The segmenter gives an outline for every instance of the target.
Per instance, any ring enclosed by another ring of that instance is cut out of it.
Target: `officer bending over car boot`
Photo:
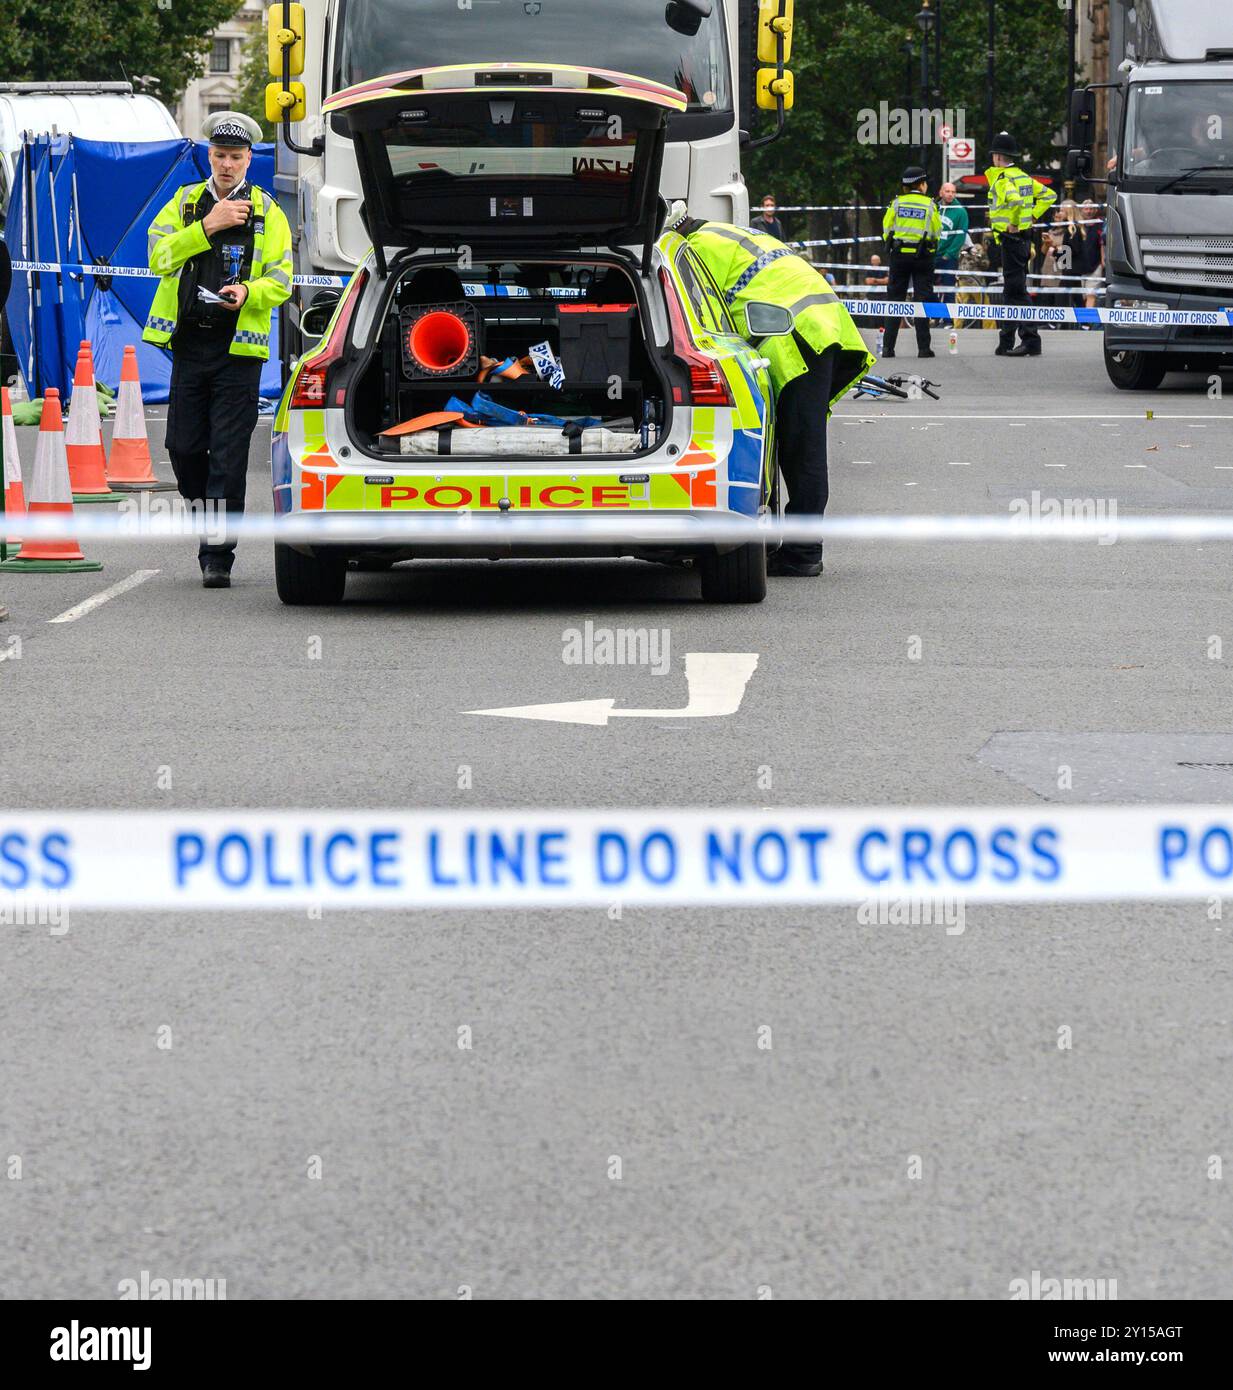
[[[723,223],[705,222],[690,217],[686,205],[678,200],[669,211],[665,228],[682,234],[722,294],[739,332],[767,358],[777,402],[776,423],[779,468],[788,487],[787,516],[822,518],[829,501],[827,430],[830,409],[874,363],[853,321],[827,280],[795,249],[769,235]],[[823,547],[820,541],[787,543],[769,558],[768,572],[779,577],[815,577],[823,572]],[[793,332],[755,340],[749,329],[744,306],[754,302],[778,305],[793,312]]]

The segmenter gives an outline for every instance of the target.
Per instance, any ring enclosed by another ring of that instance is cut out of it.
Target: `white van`
[[[125,142],[147,142],[183,139],[182,133],[168,108],[154,96],[134,93],[128,82],[83,82],[21,83],[0,83],[0,226],[2,230],[24,130],[36,135],[54,131],[91,140]]]

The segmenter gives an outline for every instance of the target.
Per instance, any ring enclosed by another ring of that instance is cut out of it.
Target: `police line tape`
[[[852,316],[873,317],[990,320],[1013,322],[1070,323],[1093,325],[1110,324],[1124,326],[1201,326],[1217,328],[1233,328],[1233,308],[1221,307],[1203,311],[1068,307],[1058,306],[916,302],[912,301],[879,301],[876,305],[865,299],[841,299],[842,303]]]
[[[36,903],[79,909],[383,909],[605,907],[612,905],[739,907],[863,902],[873,898],[959,898],[965,902],[1168,901],[1218,898],[1233,887],[1233,805],[726,809],[276,810],[120,812],[0,811],[0,909]]]
[[[12,261],[13,273],[55,273],[103,278],[119,278],[160,279],[159,275],[147,268],[137,267],[34,261]],[[349,278],[322,274],[292,276],[293,285],[317,287],[343,287],[349,282]]]
[[[1102,289],[1106,281],[1103,274],[1046,274],[1033,272],[1026,275],[1027,281],[1048,280],[1062,281],[1076,290],[1092,278],[1098,279]],[[873,271],[885,276],[890,272],[887,264],[810,261],[816,270]],[[1002,272],[993,270],[964,269],[958,266],[939,266],[934,267],[937,275],[953,277],[957,276],[1002,281]]]
[[[612,472],[594,478],[550,479],[524,471],[529,483],[518,487],[518,473],[491,480],[416,473],[367,478],[374,495],[373,510],[239,516],[166,494],[126,494],[117,506],[79,508],[70,518],[52,514],[0,514],[0,538],[113,542],[203,539],[217,545],[227,541],[269,541],[298,546],[423,547],[422,557],[451,548],[516,552],[537,545],[618,546],[652,550],[761,543],[1043,541],[1094,542],[1102,546],[1125,542],[1181,543],[1233,541],[1233,514],[1124,515],[1114,496],[1077,498],[1038,491],[1011,501],[1004,514],[975,515],[747,516],[698,510],[639,512],[612,501]],[[853,401],[852,418],[873,416],[872,408]],[[519,500],[500,499],[506,485]],[[498,510],[501,500],[510,501],[510,510]],[[390,510],[379,510],[385,492]]]

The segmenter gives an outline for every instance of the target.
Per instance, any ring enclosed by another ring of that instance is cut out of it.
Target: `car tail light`
[[[690,380],[690,401],[679,400],[675,403],[699,406],[735,407],[735,401],[723,371],[715,360],[701,352],[694,344],[677,290],[667,270],[661,268],[660,273],[671,326],[674,357],[688,369]]]
[[[341,359],[351,321],[367,282],[367,271],[361,271],[355,284],[345,296],[329,337],[322,345],[306,358],[297,370],[290,401],[290,409],[320,409],[326,406],[327,380],[330,369]]]

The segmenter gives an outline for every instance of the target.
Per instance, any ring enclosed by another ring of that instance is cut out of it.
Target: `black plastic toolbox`
[[[567,381],[599,382],[617,378],[624,382],[630,375],[632,337],[636,313],[634,305],[563,305],[559,306],[560,358]]]

